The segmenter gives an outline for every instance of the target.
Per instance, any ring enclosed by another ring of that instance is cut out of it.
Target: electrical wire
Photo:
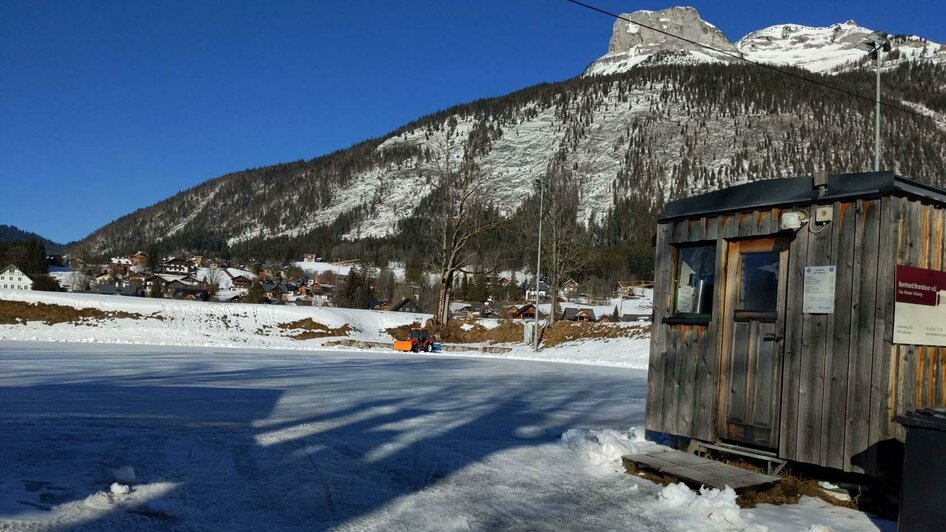
[[[722,50],[706,44],[693,40],[647,25],[583,2],[576,0],[564,0],[570,3],[599,13],[643,27],[656,32],[703,48],[751,64],[797,79],[856,98],[876,104],[876,99],[814,79],[803,76],[793,72],[781,69],[773,65],[749,59],[739,54]],[[887,108],[914,115],[946,126],[946,121],[920,113],[911,109],[882,101],[881,105]]]

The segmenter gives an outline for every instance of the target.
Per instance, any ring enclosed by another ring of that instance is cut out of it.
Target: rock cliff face
[[[653,63],[659,61],[664,63],[685,64],[708,62],[726,62],[731,59],[724,54],[718,54],[699,45],[704,45],[720,51],[737,54],[738,50],[720,30],[703,20],[695,9],[690,7],[674,7],[658,11],[643,10],[624,14],[614,23],[607,54],[593,63],[586,71],[584,75],[609,74],[624,71],[645,62]],[[678,39],[670,35],[683,37],[688,40]]]
[[[638,11],[625,16],[634,22],[616,20],[609,44],[609,54],[622,54],[633,50],[639,53],[655,53],[659,51],[673,51],[692,50],[703,51],[702,47],[651,29],[657,28],[672,35],[677,36],[728,52],[739,53],[736,48],[721,31],[714,26],[702,20],[698,12],[692,7],[675,7],[659,11]]]

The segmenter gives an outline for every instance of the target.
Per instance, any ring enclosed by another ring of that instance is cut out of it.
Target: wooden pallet
[[[728,486],[738,492],[766,486],[778,482],[779,477],[754,472],[678,450],[666,450],[640,454],[623,456],[622,461],[625,468],[629,473],[635,474],[643,470],[678,479],[689,484],[706,486],[721,489]]]

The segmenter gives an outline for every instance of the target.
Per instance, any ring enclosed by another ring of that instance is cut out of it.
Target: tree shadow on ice
[[[156,371],[110,381],[0,388],[0,405],[13,412],[0,434],[0,519],[40,519],[45,508],[71,504],[81,509],[88,497],[109,488],[109,470],[125,465],[135,467],[139,486],[166,482],[167,489],[130,503],[90,509],[64,528],[116,526],[162,529],[176,524],[221,529],[284,529],[317,530],[358,522],[405,496],[442,482],[460,470],[505,450],[551,443],[572,424],[626,425],[639,420],[642,412],[629,411],[623,400],[617,408],[608,408],[615,397],[626,397],[630,386],[627,378],[576,368],[577,379],[561,379],[561,375],[475,374],[478,362],[453,359],[427,359],[421,363],[394,361],[345,362],[254,369],[193,371],[182,375]],[[246,388],[247,382],[261,382],[274,388]]]

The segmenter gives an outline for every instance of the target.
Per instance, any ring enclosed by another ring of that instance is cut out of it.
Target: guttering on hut
[[[775,179],[745,184],[668,203],[657,228],[654,316],[646,409],[646,429],[711,443],[727,443],[769,452],[783,459],[872,475],[896,474],[899,469],[897,450],[905,432],[892,418],[915,408],[946,406],[946,192],[887,172]]]

